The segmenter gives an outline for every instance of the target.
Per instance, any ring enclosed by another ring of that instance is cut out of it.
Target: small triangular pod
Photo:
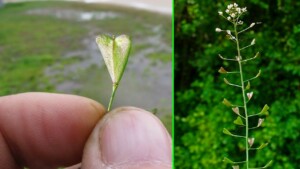
[[[220,73],[226,74],[227,72],[223,67],[219,67],[221,68],[217,71]]]
[[[125,69],[128,59],[131,46],[131,41],[129,36],[125,35],[121,35],[117,37],[105,35],[99,35],[96,39],[96,41],[101,52],[106,65],[112,80],[113,84],[118,84],[121,79]]]
[[[228,100],[224,98],[222,103],[228,107],[231,107],[232,105]]]
[[[233,109],[232,107],[233,112],[237,114],[238,115],[240,115],[239,110],[239,108],[238,107],[234,107]]]
[[[258,121],[257,127],[260,127],[262,124],[264,120],[263,118],[259,118]]]
[[[248,94],[247,92],[247,96],[249,100],[252,98],[253,94],[253,92],[249,92]]]
[[[230,131],[225,128],[223,128],[223,133],[231,136],[234,136]]]
[[[230,82],[225,78],[224,77],[224,81],[226,84],[230,84]]]
[[[252,146],[254,143],[255,138],[248,138],[248,142],[250,147],[252,147]]]
[[[249,90],[251,86],[249,80],[246,87],[246,90]]]
[[[255,77],[256,77],[256,78],[260,76],[261,72],[261,70],[259,70],[259,71]]]
[[[255,39],[252,40],[250,45],[254,45],[255,43]]]
[[[231,167],[234,169],[239,169],[239,166],[237,165]]]
[[[263,108],[259,114],[265,115],[269,115],[268,114],[269,107],[266,103]]]
[[[230,164],[234,164],[234,162],[226,157],[224,157],[223,162],[230,163]]]
[[[238,116],[236,120],[234,120],[234,124],[238,125],[245,126],[241,118],[239,117]]]
[[[272,165],[273,161],[272,160],[270,161],[263,167],[261,168],[266,168]]]
[[[269,143],[264,143],[260,145],[257,149],[260,150],[267,146]]]

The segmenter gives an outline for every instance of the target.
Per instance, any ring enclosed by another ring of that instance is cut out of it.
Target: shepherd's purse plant
[[[224,97],[223,104],[231,108],[236,117],[233,123],[238,126],[243,128],[244,131],[243,134],[236,134],[226,128],[222,129],[224,134],[244,140],[245,152],[245,159],[242,161],[234,161],[225,156],[223,161],[230,164],[233,169],[239,169],[243,167],[247,169],[261,169],[268,168],[272,164],[272,160],[268,162],[263,166],[260,167],[250,163],[250,158],[249,151],[257,151],[262,149],[268,145],[268,143],[263,143],[258,146],[254,147],[254,141],[258,139],[252,137],[252,130],[254,130],[261,127],[265,116],[268,115],[268,110],[269,108],[267,104],[261,109],[261,111],[253,114],[248,111],[247,105],[253,96],[253,92],[251,90],[251,81],[259,77],[261,73],[259,69],[257,74],[251,78],[245,80],[245,76],[243,73],[244,65],[249,62],[255,59],[259,56],[259,51],[252,57],[244,57],[245,52],[243,51],[255,45],[255,39],[252,39],[248,45],[242,46],[239,39],[241,36],[243,34],[255,26],[258,23],[252,23],[248,26],[244,26],[242,19],[241,21],[242,16],[246,14],[248,8],[244,7],[239,7],[239,5],[235,3],[228,5],[226,10],[224,12],[220,11],[217,13],[228,22],[232,23],[232,28],[230,29],[216,28],[215,32],[225,33],[229,40],[233,42],[236,48],[236,53],[234,57],[225,57],[220,54],[219,55],[220,58],[226,61],[230,61],[238,63],[238,71],[228,71],[223,67],[219,68],[219,73],[226,74],[232,76],[236,74],[235,78],[238,78],[239,83],[235,84],[224,78],[224,81],[227,85],[241,89],[242,99],[241,104],[243,105],[233,104]],[[250,120],[257,120],[256,125],[250,125]]]

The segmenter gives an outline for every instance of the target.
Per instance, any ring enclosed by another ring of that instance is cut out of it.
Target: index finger
[[[24,166],[32,168],[54,168],[60,166],[69,166],[77,163],[81,161],[82,153],[86,140],[99,119],[103,116],[105,110],[102,105],[90,99],[72,95],[41,93],[26,93],[22,94],[0,97],[0,152],[1,156],[0,161],[0,166],[9,166],[6,168],[15,168],[18,166]]]

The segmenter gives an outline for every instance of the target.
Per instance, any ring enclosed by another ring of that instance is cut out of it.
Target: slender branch
[[[224,82],[229,85],[232,86],[241,88],[242,86],[235,84],[231,83],[225,78],[224,77]]]
[[[247,119],[245,117],[239,114],[238,115],[238,116],[244,119]]]
[[[235,23],[231,21],[226,18],[225,16],[221,15],[224,19],[232,23],[233,24]]]
[[[232,74],[239,74],[239,72],[227,72],[225,73]]]
[[[261,148],[249,148],[249,150],[259,150]]]
[[[249,128],[247,129],[251,130],[261,127],[259,126],[256,126],[254,127]],[[248,115],[248,117],[249,117],[249,116]]]
[[[250,26],[241,31],[236,34],[239,34],[246,31],[254,26]]]
[[[224,60],[231,61],[238,61],[235,59],[231,59],[225,58],[219,54],[219,57]]]
[[[247,82],[255,79],[259,77],[261,73],[261,70],[259,70],[258,74],[254,77],[246,80],[243,82]]]
[[[239,164],[246,163],[246,161],[241,161],[237,162],[233,162],[233,164]]]
[[[248,117],[252,117],[257,116],[263,113],[256,113],[258,114],[248,115]]]
[[[248,45],[240,49],[240,51],[252,46],[253,46],[253,44],[249,44],[251,45]]]
[[[259,55],[259,52],[257,52],[255,56],[251,58],[243,60],[241,61],[244,62],[245,62],[256,59]]]
[[[243,138],[247,138],[245,136],[239,135],[231,134],[231,136],[236,137]]]
[[[238,105],[236,105],[232,104],[232,107],[237,107],[244,108],[244,106]]]

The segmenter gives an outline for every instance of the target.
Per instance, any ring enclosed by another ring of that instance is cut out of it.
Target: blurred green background
[[[119,87],[113,107],[124,106],[136,106],[155,113],[163,121],[167,128],[171,131],[171,88],[172,84],[171,69],[171,15],[161,14],[157,12],[149,12],[133,8],[101,4],[88,4],[77,2],[65,2],[61,1],[43,2],[37,1],[33,2],[9,3],[0,8],[0,96],[30,91],[53,92],[75,94],[91,98],[107,106],[111,92],[111,80],[95,41],[96,36],[103,33],[113,35],[127,34],[131,36],[133,43],[132,50],[124,76]]]
[[[224,61],[219,58],[218,54],[229,57],[234,57],[235,47],[222,33],[216,33],[214,28],[229,29],[229,24],[217,14],[219,10],[225,11],[227,5],[234,2],[217,0],[175,0],[175,116],[175,167],[182,169],[209,169],[232,168],[231,166],[222,162],[223,157],[227,157],[235,161],[241,161],[245,158],[244,147],[244,140],[233,138],[221,132],[224,127],[237,132],[238,128],[232,122],[236,118],[233,112],[221,103],[224,97],[235,103],[241,102],[241,92],[223,83],[224,75],[218,74],[218,69],[222,66],[229,70],[234,70],[238,68],[235,64]],[[254,76],[260,68],[262,72],[260,77],[252,82],[251,86],[254,96],[248,104],[250,113],[258,112],[267,103],[270,107],[270,114],[266,119],[262,128],[250,133],[250,135],[255,137],[254,147],[265,142],[271,142],[267,147],[259,151],[250,152],[250,166],[264,166],[271,158],[274,162],[270,169],[299,169],[300,155],[300,34],[300,1],[290,0],[255,0],[241,1],[237,0],[238,5],[247,7],[248,13],[243,19],[245,23],[249,25],[253,22],[261,22],[245,35],[240,41],[250,43],[252,38],[256,37],[256,45],[252,48],[247,50],[245,57],[252,57],[258,51],[262,54],[254,61],[244,65],[246,77]],[[229,79],[234,79],[234,76],[228,76]],[[257,124],[256,120],[253,124]]]

